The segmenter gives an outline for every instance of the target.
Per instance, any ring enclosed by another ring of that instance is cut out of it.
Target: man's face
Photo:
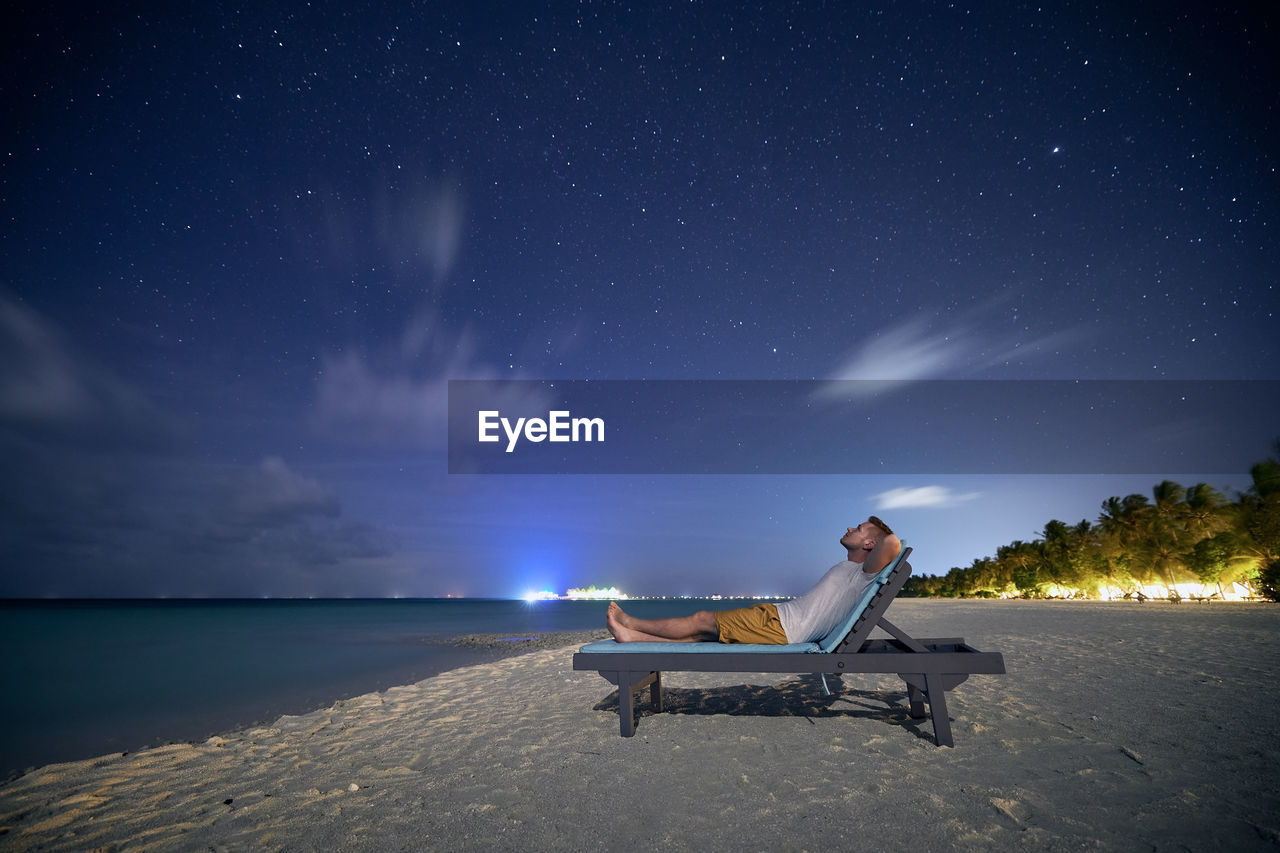
[[[850,527],[840,541],[843,546],[850,549],[860,549],[867,552],[871,551],[876,543],[875,526],[869,522],[864,522],[856,527]]]

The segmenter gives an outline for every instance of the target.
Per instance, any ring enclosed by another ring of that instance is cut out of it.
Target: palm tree
[[[1172,592],[1175,584],[1174,569],[1181,566],[1181,556],[1186,549],[1184,542],[1185,519],[1186,515],[1183,499],[1187,490],[1176,482],[1165,480],[1153,487],[1153,503],[1142,530],[1142,539],[1138,552],[1140,558],[1152,573],[1161,576]]]
[[[1184,487],[1173,481],[1166,480],[1154,486],[1152,490],[1154,514],[1167,523],[1178,523],[1182,518],[1184,509],[1182,502],[1187,490]]]
[[[1039,569],[1040,561],[1038,543],[1016,540],[1009,545],[997,548],[997,562],[1002,566],[1002,571],[1017,590],[1027,596],[1037,596],[1041,581]]]
[[[1231,506],[1227,499],[1211,486],[1204,483],[1197,483],[1186,490],[1183,499],[1183,515],[1187,532],[1202,538],[1210,536],[1227,529],[1230,525],[1229,511]]]
[[[1064,522],[1054,519],[1045,524],[1043,531],[1042,564],[1047,574],[1060,586],[1074,585],[1071,569],[1071,545],[1068,526]]]
[[[1074,570],[1082,591],[1092,591],[1096,593],[1110,573],[1110,562],[1102,552],[1100,530],[1084,518],[1069,530],[1075,552],[1073,558]]]
[[[1118,568],[1123,572],[1121,586],[1140,585],[1147,577],[1144,567],[1136,552],[1143,537],[1143,529],[1152,509],[1146,496],[1139,494],[1131,494],[1123,498],[1111,497],[1102,503],[1102,514],[1098,517],[1102,556],[1107,560],[1109,565]]]
[[[1239,496],[1235,531],[1244,543],[1253,565],[1250,575],[1264,595],[1280,601],[1280,460],[1270,458],[1254,465],[1250,471],[1252,482],[1251,487]],[[1280,457],[1280,438],[1275,445],[1276,454]]]
[[[1136,538],[1144,516],[1150,508],[1146,496],[1139,494],[1130,494],[1124,498],[1110,497],[1102,503],[1103,511],[1098,520],[1104,536],[1111,537],[1122,547],[1130,545]]]
[[[1200,539],[1185,557],[1186,562],[1198,576],[1203,584],[1215,584],[1219,595],[1223,595],[1222,582],[1239,573],[1242,561],[1251,564],[1239,538],[1227,530],[1211,536]]]

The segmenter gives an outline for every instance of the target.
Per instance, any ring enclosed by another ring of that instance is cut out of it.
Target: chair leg
[[[622,737],[630,737],[634,735],[636,726],[636,706],[635,693],[646,686],[650,687],[650,699],[656,713],[662,711],[661,672],[638,672],[618,671],[600,674],[618,687],[620,733]]]
[[[938,746],[954,747],[954,743],[946,704],[943,678],[941,674],[927,674],[925,678],[926,688],[926,697],[929,705],[935,733],[935,740]]]
[[[617,680],[619,701],[619,713],[620,733],[621,737],[630,737],[634,736],[636,726],[632,674],[627,672],[619,672]]]
[[[924,706],[924,694],[913,684],[907,681],[907,692],[909,704],[909,713],[912,719],[920,719],[926,717],[926,712]]]

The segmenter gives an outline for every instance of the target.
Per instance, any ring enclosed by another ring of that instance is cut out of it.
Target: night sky
[[[1048,519],[1096,519],[1101,501],[1172,479],[1244,488],[1248,469],[1111,475],[863,473],[744,475],[449,475],[445,454],[448,379],[809,380],[1280,379],[1276,314],[1280,20],[1272,3],[1214,9],[1205,4],[511,3],[202,4],[41,4],[10,14],[4,44],[0,253],[0,596],[516,596],[528,589],[614,584],[633,594],[800,593],[843,554],[838,537],[874,511],[914,545],[916,569],[937,574],[1037,534]],[[938,448],[947,424],[928,418],[902,427],[922,447]],[[851,423],[848,453],[864,454]]]

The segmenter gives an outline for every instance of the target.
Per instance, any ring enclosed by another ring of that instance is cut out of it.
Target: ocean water
[[[550,632],[604,629],[605,602],[455,599],[377,600],[264,600],[0,601],[0,779],[52,762],[82,759],[169,742],[202,740],[214,734],[328,706],[339,699],[414,682],[446,670],[495,658],[493,651],[455,646],[448,639],[471,632],[523,637]],[[628,602],[628,611],[651,618],[730,604],[697,600]]]

